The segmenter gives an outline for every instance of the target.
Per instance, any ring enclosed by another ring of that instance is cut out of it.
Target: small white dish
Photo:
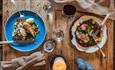
[[[49,40],[45,42],[44,47],[44,51],[48,52],[49,53],[53,51],[55,47],[56,44],[55,43],[53,40]]]

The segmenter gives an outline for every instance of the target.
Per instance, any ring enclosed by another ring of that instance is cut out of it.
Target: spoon
[[[11,0],[11,1],[14,5],[17,10],[19,10],[16,5],[16,4],[15,0]],[[20,11],[18,11],[20,15],[20,18],[24,18],[24,14],[23,16]]]

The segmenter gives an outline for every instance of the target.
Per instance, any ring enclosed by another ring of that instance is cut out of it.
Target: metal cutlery
[[[96,30],[91,36],[92,36],[96,44],[95,38],[96,40],[97,38],[97,36],[96,36],[102,28],[104,25],[104,24],[110,15],[109,13],[108,13],[100,25]],[[105,57],[106,59],[106,55],[105,54],[99,46],[98,43],[96,46],[98,47],[104,59]]]
[[[17,10],[19,10],[16,5],[16,4],[15,0],[11,0],[12,3]],[[24,18],[24,15],[19,11],[18,11],[20,15],[20,18]]]
[[[13,43],[22,44],[33,43],[35,41],[33,40],[14,40],[12,41],[0,41],[0,44],[15,44]]]
[[[97,47],[98,47],[104,59],[105,57],[106,59],[106,55],[105,54],[99,46],[97,43],[96,46]],[[92,36],[95,42],[96,43],[95,39],[97,39],[96,35],[94,34],[92,34]]]
[[[111,15],[108,13],[102,22],[97,28],[94,33],[97,35],[104,25],[104,24],[109,17]]]

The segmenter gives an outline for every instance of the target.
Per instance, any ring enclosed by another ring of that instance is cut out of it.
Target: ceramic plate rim
[[[11,17],[20,11],[22,11],[30,12],[34,13],[38,16],[39,16],[43,23],[45,28],[45,32],[44,37],[42,41],[38,46],[38,47],[34,48],[30,50],[26,50],[26,51],[25,50],[21,50],[13,47],[11,44],[9,44],[11,48],[15,49],[16,50],[21,52],[28,52],[32,51],[36,49],[43,43],[46,37],[46,25],[42,19],[40,15],[39,15],[35,12],[31,10],[19,10],[19,11],[13,12],[7,19],[4,25],[4,29],[3,27],[4,31],[5,40],[8,41],[7,37],[6,36],[6,32],[5,28],[8,21]]]

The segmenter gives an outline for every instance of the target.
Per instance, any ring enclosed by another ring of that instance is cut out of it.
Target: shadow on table
[[[2,39],[2,0],[0,0],[0,42]],[[2,59],[2,47],[0,47],[0,62]],[[0,44],[0,46],[1,46],[1,45]]]
[[[0,15],[0,42],[2,40],[2,15]],[[2,48],[0,47],[0,61],[2,60]],[[1,45],[0,45],[1,46]]]

